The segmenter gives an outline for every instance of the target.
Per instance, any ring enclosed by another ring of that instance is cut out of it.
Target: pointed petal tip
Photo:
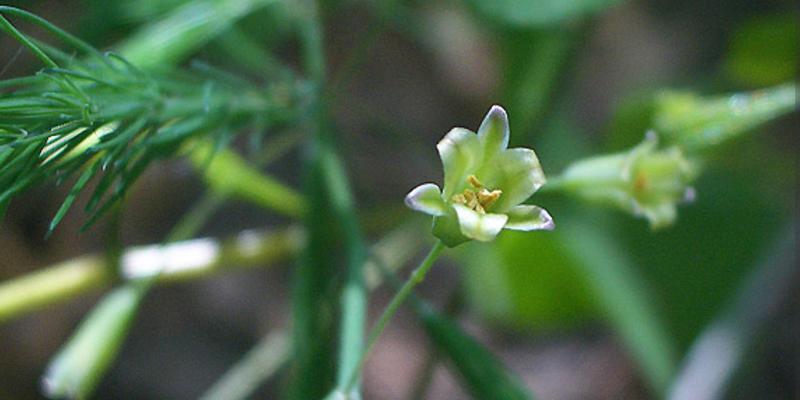
[[[484,119],[483,125],[487,122],[491,121],[494,123],[500,123],[504,130],[507,132],[509,124],[508,119],[508,115],[506,111],[502,106],[498,105],[493,105],[487,113]]]
[[[441,196],[441,192],[438,186],[432,183],[425,183],[414,188],[407,194],[404,200],[406,206],[413,210],[418,211],[435,216],[440,216],[446,214],[446,205]]]
[[[690,186],[686,188],[685,192],[683,193],[682,200],[681,202],[685,204],[692,203],[696,200],[697,196],[696,190],[695,188]]]
[[[494,105],[492,105],[492,106],[487,114],[489,116],[495,116],[501,118],[507,119],[507,113],[505,109],[501,106],[496,104]]]
[[[541,217],[544,222],[541,226],[540,230],[546,230],[551,231],[555,229],[556,227],[555,223],[552,217],[546,210],[542,209],[541,212]]]

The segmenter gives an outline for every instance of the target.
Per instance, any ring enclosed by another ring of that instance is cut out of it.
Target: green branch
[[[341,387],[357,365],[358,349],[362,348],[367,304],[362,268],[367,258],[367,252],[359,225],[344,165],[335,148],[327,114],[325,91],[326,83],[322,25],[316,2],[306,1],[296,7],[302,44],[305,73],[314,86],[315,97],[312,101],[310,127],[313,132],[312,151],[306,163],[306,197],[310,203],[310,210],[305,220],[309,238],[303,261],[298,270],[295,310],[295,348],[298,355],[292,394],[295,398],[321,397],[328,389],[326,379],[330,369],[325,365],[328,349],[307,342],[325,340],[319,335],[328,335],[331,323],[319,320],[319,316],[325,308],[325,294],[315,292],[314,288],[331,273],[329,251],[336,250],[336,236],[343,235],[346,264],[346,275],[340,297],[342,318],[340,335],[337,384]]]
[[[252,167],[241,157],[231,150],[227,149],[214,150],[214,144],[207,140],[197,141],[195,146],[189,154],[189,159],[194,167],[203,172],[203,177],[210,188],[216,192],[224,195],[231,194],[240,199],[249,201],[266,210],[273,211],[292,218],[300,218],[305,214],[307,206],[305,200],[301,195],[291,188]]]
[[[348,393],[357,382],[366,359],[391,319],[396,313],[400,307],[409,297],[413,293],[413,289],[424,280],[425,276],[446,246],[441,241],[437,241],[426,257],[414,271],[411,276],[403,285],[393,297],[378,320],[375,324],[370,333],[365,350],[361,351],[355,368],[348,377],[346,384],[342,389],[343,393]]]
[[[275,264],[289,259],[298,251],[302,236],[296,228],[289,228],[283,231],[268,233],[245,232],[234,238],[221,242],[210,239],[191,240],[167,245],[154,245],[130,248],[122,254],[121,277],[124,281],[135,281],[148,278],[163,270],[156,283],[170,283],[200,278],[236,268],[247,268]],[[61,303],[87,293],[111,287],[115,283],[113,271],[108,267],[106,259],[102,254],[82,257],[40,270],[29,275],[11,279],[0,284],[0,324],[50,305]],[[184,256],[188,250],[193,256],[190,263]]]

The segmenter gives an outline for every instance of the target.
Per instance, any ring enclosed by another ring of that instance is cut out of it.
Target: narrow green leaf
[[[559,24],[578,17],[594,14],[621,1],[619,0],[573,0],[569,1],[559,0],[467,0],[481,14],[499,23],[519,27],[530,27]]]
[[[83,189],[92,177],[94,177],[100,169],[100,163],[95,163],[95,164],[85,169],[84,173],[80,176],[68,194],[60,207],[52,219],[49,225],[46,237],[50,235],[55,229],[71,207],[78,195]]]
[[[189,157],[194,167],[202,172],[204,178],[212,190],[216,191],[222,194],[229,194],[269,209],[291,217],[301,217],[305,212],[307,206],[304,198],[292,189],[274,179],[262,174],[257,170],[248,165],[241,157],[231,150],[225,149],[215,152],[213,143],[209,141],[198,141],[194,149],[189,153]]]
[[[676,355],[673,340],[669,335],[662,317],[654,305],[656,301],[648,286],[619,244],[608,232],[594,226],[610,225],[610,221],[600,224],[596,218],[562,209],[558,214],[558,227],[555,231],[534,235],[512,232],[506,232],[498,238],[497,246],[491,249],[472,248],[462,259],[467,263],[466,275],[471,301],[487,318],[521,330],[548,330],[569,328],[602,314],[641,368],[650,386],[657,393],[663,393],[675,369]],[[587,219],[593,221],[593,226],[585,223]]]
[[[607,234],[592,224],[575,220],[562,224],[558,227],[570,238],[569,248],[581,266],[596,300],[613,328],[623,340],[625,345],[639,364],[651,387],[659,394],[664,394],[675,372],[677,359],[673,340],[668,334],[663,320],[654,307],[652,297],[644,280],[637,272],[624,251]]]
[[[281,331],[267,335],[205,392],[199,399],[204,400],[237,400],[250,398],[267,377],[271,376],[288,362],[291,354],[288,335]]]
[[[689,92],[669,91],[663,92],[657,96],[653,125],[658,133],[664,135],[667,140],[683,147],[690,151],[702,151],[734,138],[768,121],[797,110],[797,86],[792,83],[750,92],[710,97],[701,97]]]
[[[277,2],[277,0],[192,0],[173,10],[163,19],[152,22],[128,39],[118,47],[120,54],[137,66],[146,69],[179,63],[207,42],[224,31],[241,18],[264,6]]]
[[[531,30],[508,30],[503,32],[500,44],[503,51],[504,78],[503,87],[503,103],[513,117],[510,121],[512,130],[516,136],[515,143],[531,143],[534,136],[540,134],[538,129],[543,121],[558,103],[557,99],[564,92],[561,87],[566,79],[561,79],[570,70],[569,63],[583,36],[584,27],[580,26],[560,27]]]
[[[310,201],[305,216],[306,242],[294,275],[292,322],[293,327],[292,338],[294,360],[287,398],[294,400],[316,399],[323,398],[334,385],[335,379],[335,352],[334,345],[335,329],[333,317],[335,313],[336,297],[332,292],[331,284],[336,278],[337,265],[331,263],[341,255],[337,248],[337,234],[320,164],[312,161],[307,167],[304,195]]]
[[[487,349],[467,334],[452,320],[436,312],[431,305],[413,296],[411,302],[416,314],[423,323],[427,334],[439,351],[450,360],[449,366],[457,372],[469,393],[476,399],[513,400],[534,399],[533,395],[527,390],[518,378],[509,370]]]
[[[744,383],[736,379],[737,371],[740,376],[747,367],[747,362],[763,341],[763,334],[766,328],[780,313],[780,305],[791,301],[798,279],[796,260],[796,225],[787,226],[776,242],[766,248],[756,266],[745,278],[734,296],[723,310],[697,337],[684,358],[682,368],[671,386],[668,399],[673,400],[690,399],[705,400],[725,398],[729,395],[733,396],[739,392],[730,386],[735,382],[738,389]]]
[[[106,295],[84,320],[74,334],[51,361],[42,380],[42,386],[46,395],[51,398],[73,398],[82,399],[90,397],[101,377],[106,371],[122,346],[141,299],[140,286],[133,283],[119,288]]]

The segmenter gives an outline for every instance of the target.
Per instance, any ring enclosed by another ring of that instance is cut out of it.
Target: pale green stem
[[[345,387],[345,392],[349,392],[349,390],[357,381],[366,360],[369,354],[376,344],[379,338],[387,326],[392,317],[396,314],[400,307],[408,298],[412,293],[414,288],[423,281],[427,273],[445,248],[445,246],[441,241],[437,241],[432,248],[426,257],[414,271],[411,276],[394,296],[370,332],[365,350],[361,354],[357,366],[350,376]]]
[[[272,333],[265,338],[240,361],[206,392],[203,398],[222,398],[229,400],[249,398],[259,385],[281,368],[273,368],[275,364],[285,365],[278,362],[281,356],[285,356],[287,360],[291,357],[288,351],[292,345],[287,341],[269,339],[274,337],[288,336],[288,332],[281,330]],[[421,240],[423,236],[419,235],[420,227],[415,223],[403,225],[386,234],[380,241],[372,246],[369,259],[363,268],[368,274],[366,278],[368,290],[372,290],[383,284],[385,273],[392,273],[408,262],[409,258],[418,251],[423,244]],[[228,387],[230,391],[220,389],[220,387]],[[378,269],[384,269],[383,273],[378,273]],[[217,396],[210,396],[212,392]],[[236,388],[232,386],[242,385]]]
[[[287,331],[280,330],[265,337],[238,362],[231,368],[207,391],[199,398],[203,400],[232,400],[249,398],[262,382],[272,375],[289,361],[291,353],[290,339]]]
[[[270,210],[289,217],[300,218],[306,213],[306,200],[292,188],[252,167],[241,157],[230,149],[221,149],[214,153],[214,146],[209,140],[200,140],[192,144],[195,146],[189,154],[189,158],[195,168],[202,172],[204,179],[211,189],[224,195],[233,195],[239,198],[253,203],[265,209]]]
[[[163,269],[163,273],[158,277],[158,284],[195,279],[238,267],[242,268],[271,265],[288,259],[296,253],[302,241],[302,236],[296,228],[290,228],[283,231],[265,234],[252,232],[240,234],[232,240],[221,242],[210,239],[193,240],[166,245],[142,246],[128,249],[123,253],[121,277],[124,281],[134,281],[148,278]],[[95,290],[112,286],[115,282],[112,270],[108,267],[106,258],[100,255],[77,258],[0,284],[0,323],[53,304],[61,302]],[[181,253],[189,250],[194,251],[192,264],[178,257]],[[199,257],[197,251],[203,252]]]

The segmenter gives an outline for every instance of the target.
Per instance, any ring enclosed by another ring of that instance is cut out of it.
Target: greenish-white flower
[[[444,170],[444,185],[441,190],[435,183],[425,183],[415,188],[406,197],[405,202],[410,208],[434,216],[433,234],[451,248],[471,239],[481,241],[491,241],[504,229],[527,231],[536,230],[550,230],[554,228],[553,220],[547,211],[537,206],[521,204],[545,183],[545,177],[535,152],[526,148],[508,148],[509,138],[509,125],[506,111],[501,106],[492,106],[476,133],[464,128],[453,128],[437,145]]]
[[[691,201],[694,197],[694,190],[690,185],[697,175],[697,167],[687,159],[679,148],[675,146],[660,150],[655,132],[650,131],[642,143],[625,152],[594,157],[576,162],[567,168],[554,184],[589,201],[611,205],[635,215],[645,217],[654,229],[661,228],[674,222],[677,216],[677,205],[682,202]]]

